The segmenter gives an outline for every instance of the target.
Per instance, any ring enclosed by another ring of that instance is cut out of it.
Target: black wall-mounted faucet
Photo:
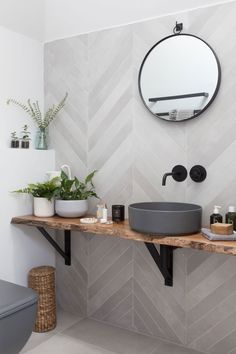
[[[184,181],[187,177],[188,173],[186,168],[184,166],[180,165],[176,165],[172,170],[172,172],[164,174],[162,180],[162,186],[165,186],[166,184],[166,180],[168,176],[172,176],[175,181],[180,182]]]

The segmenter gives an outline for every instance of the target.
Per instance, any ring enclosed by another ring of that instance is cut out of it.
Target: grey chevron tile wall
[[[66,311],[82,316],[87,316],[87,297],[88,275],[88,249],[90,236],[82,233],[72,233],[71,240],[71,256],[73,260],[71,266],[66,266],[63,258],[58,253],[56,256],[56,273],[57,295],[57,305]],[[57,236],[57,241],[63,250],[63,232],[58,232]]]
[[[133,279],[133,258],[132,260],[133,247],[131,242],[124,242],[120,239],[108,239],[105,237],[95,237],[90,240],[88,257],[89,261],[88,294],[88,316],[102,321],[106,321],[127,328],[132,328],[132,307]]]
[[[234,305],[236,297],[235,284],[235,279],[236,275],[234,270],[236,265],[236,259],[233,257],[229,257],[222,255],[214,255],[203,256],[197,251],[192,251],[189,255],[186,262],[187,268],[187,284],[186,293],[187,309],[188,335],[187,339],[188,343],[191,347],[211,353],[230,353],[235,350],[236,345],[235,336],[236,327],[235,323],[235,310]]]
[[[95,181],[98,193],[108,204],[117,203],[127,204],[137,201],[161,200],[192,201],[204,206],[204,223],[207,223],[213,204],[219,204],[225,207],[236,204],[236,161],[234,156],[236,147],[235,93],[236,77],[236,26],[235,21],[236,1],[228,3],[129,25],[65,39],[49,43],[45,46],[45,89],[46,105],[59,100],[67,90],[70,94],[65,109],[54,123],[50,135],[57,154],[57,166],[67,162],[80,178],[93,169],[99,170]],[[58,303],[65,309],[139,332],[168,339],[208,353],[219,354],[236,354],[236,317],[235,313],[236,291],[236,258],[222,255],[217,255],[191,250],[176,250],[174,254],[174,288],[164,287],[161,275],[143,244],[105,237],[73,233],[73,259],[71,267],[65,267],[61,259],[57,258]],[[203,38],[215,49],[222,66],[222,85],[214,103],[200,118],[181,124],[169,124],[153,117],[146,111],[139,97],[137,82],[139,67],[146,52],[160,39],[170,34],[176,20],[184,22],[185,31]],[[190,179],[180,184],[169,179],[166,188],[161,187],[162,174],[170,170],[176,164],[185,164],[189,169],[197,163],[206,166],[208,176],[203,184],[193,183]],[[93,212],[97,201],[92,201],[91,208]]]
[[[186,329],[185,302],[184,303],[185,291],[185,272],[184,251],[177,251],[174,256],[175,261],[174,278],[175,279],[173,288],[163,286],[163,279],[155,264],[149,254],[144,244],[140,243],[134,243],[134,287],[133,291],[134,301],[134,326],[138,331],[172,340],[176,342],[185,343]]]
[[[209,222],[209,216],[212,211],[212,206],[217,203],[223,207],[222,212],[225,213],[228,205],[236,205],[236,162],[234,158],[234,154],[236,141],[234,132],[236,128],[235,111],[235,82],[236,66],[234,60],[230,60],[236,55],[235,37],[231,34],[236,32],[236,25],[234,19],[236,11],[236,2],[221,6],[217,6],[210,9],[198,10],[192,14],[192,20],[188,30],[195,33],[200,19],[205,19],[203,24],[199,30],[199,36],[206,39],[212,45],[218,56],[221,64],[222,72],[222,81],[217,100],[205,113],[201,118],[191,121],[191,124],[186,126],[187,132],[187,159],[189,168],[195,164],[201,164],[205,166],[207,170],[208,176],[204,183],[198,185],[192,183],[189,179],[187,187],[187,200],[193,200],[204,206],[204,223]],[[225,19],[221,22],[221,26],[217,26],[218,21],[221,17]]]
[[[133,163],[132,128],[133,124],[132,109],[132,31],[130,27],[120,28],[89,34],[89,100],[88,139],[88,166],[89,170],[98,169],[99,173],[96,181],[99,195],[110,205],[115,201],[118,203],[128,204],[132,194],[132,169]]]
[[[157,41],[166,36],[170,31],[175,18],[169,17],[161,20],[154,20],[136,24],[132,26],[133,34],[133,93],[134,97],[133,106],[133,141],[135,152],[133,168],[133,192],[132,201],[149,200],[185,200],[185,183],[179,184],[177,189],[175,183],[170,179],[166,188],[161,188],[161,180],[164,173],[171,170],[175,164],[181,164],[186,165],[186,143],[185,124],[181,124],[181,126],[168,124],[162,120],[158,120],[148,112],[141,101],[138,90],[138,76],[141,63],[147,52]],[[168,159],[164,157],[168,155]]]
[[[55,147],[56,153],[56,161],[58,166],[69,163],[73,169],[74,173],[82,178],[87,173],[88,153],[87,149],[88,125],[88,35],[83,35],[63,40],[59,40],[46,45],[45,46],[45,105],[50,106],[55,103],[60,101],[67,91],[69,94],[66,105],[55,121],[53,123],[50,131],[51,145]]]

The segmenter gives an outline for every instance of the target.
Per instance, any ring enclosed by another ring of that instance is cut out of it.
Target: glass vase
[[[46,128],[39,128],[39,130],[37,132],[36,137],[36,141],[35,148],[39,150],[46,150],[48,149],[47,138],[47,133]]]

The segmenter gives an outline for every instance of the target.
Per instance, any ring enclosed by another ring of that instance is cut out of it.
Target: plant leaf
[[[95,170],[87,176],[85,180],[85,184],[92,183],[90,184],[94,187],[92,180],[95,174],[96,172],[97,174],[97,170]]]

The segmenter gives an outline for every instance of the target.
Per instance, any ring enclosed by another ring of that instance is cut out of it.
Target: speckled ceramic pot
[[[86,200],[62,200],[58,199],[57,201],[56,199],[55,206],[56,214],[60,215],[59,216],[71,218],[84,216],[87,213],[88,209],[88,201]]]

